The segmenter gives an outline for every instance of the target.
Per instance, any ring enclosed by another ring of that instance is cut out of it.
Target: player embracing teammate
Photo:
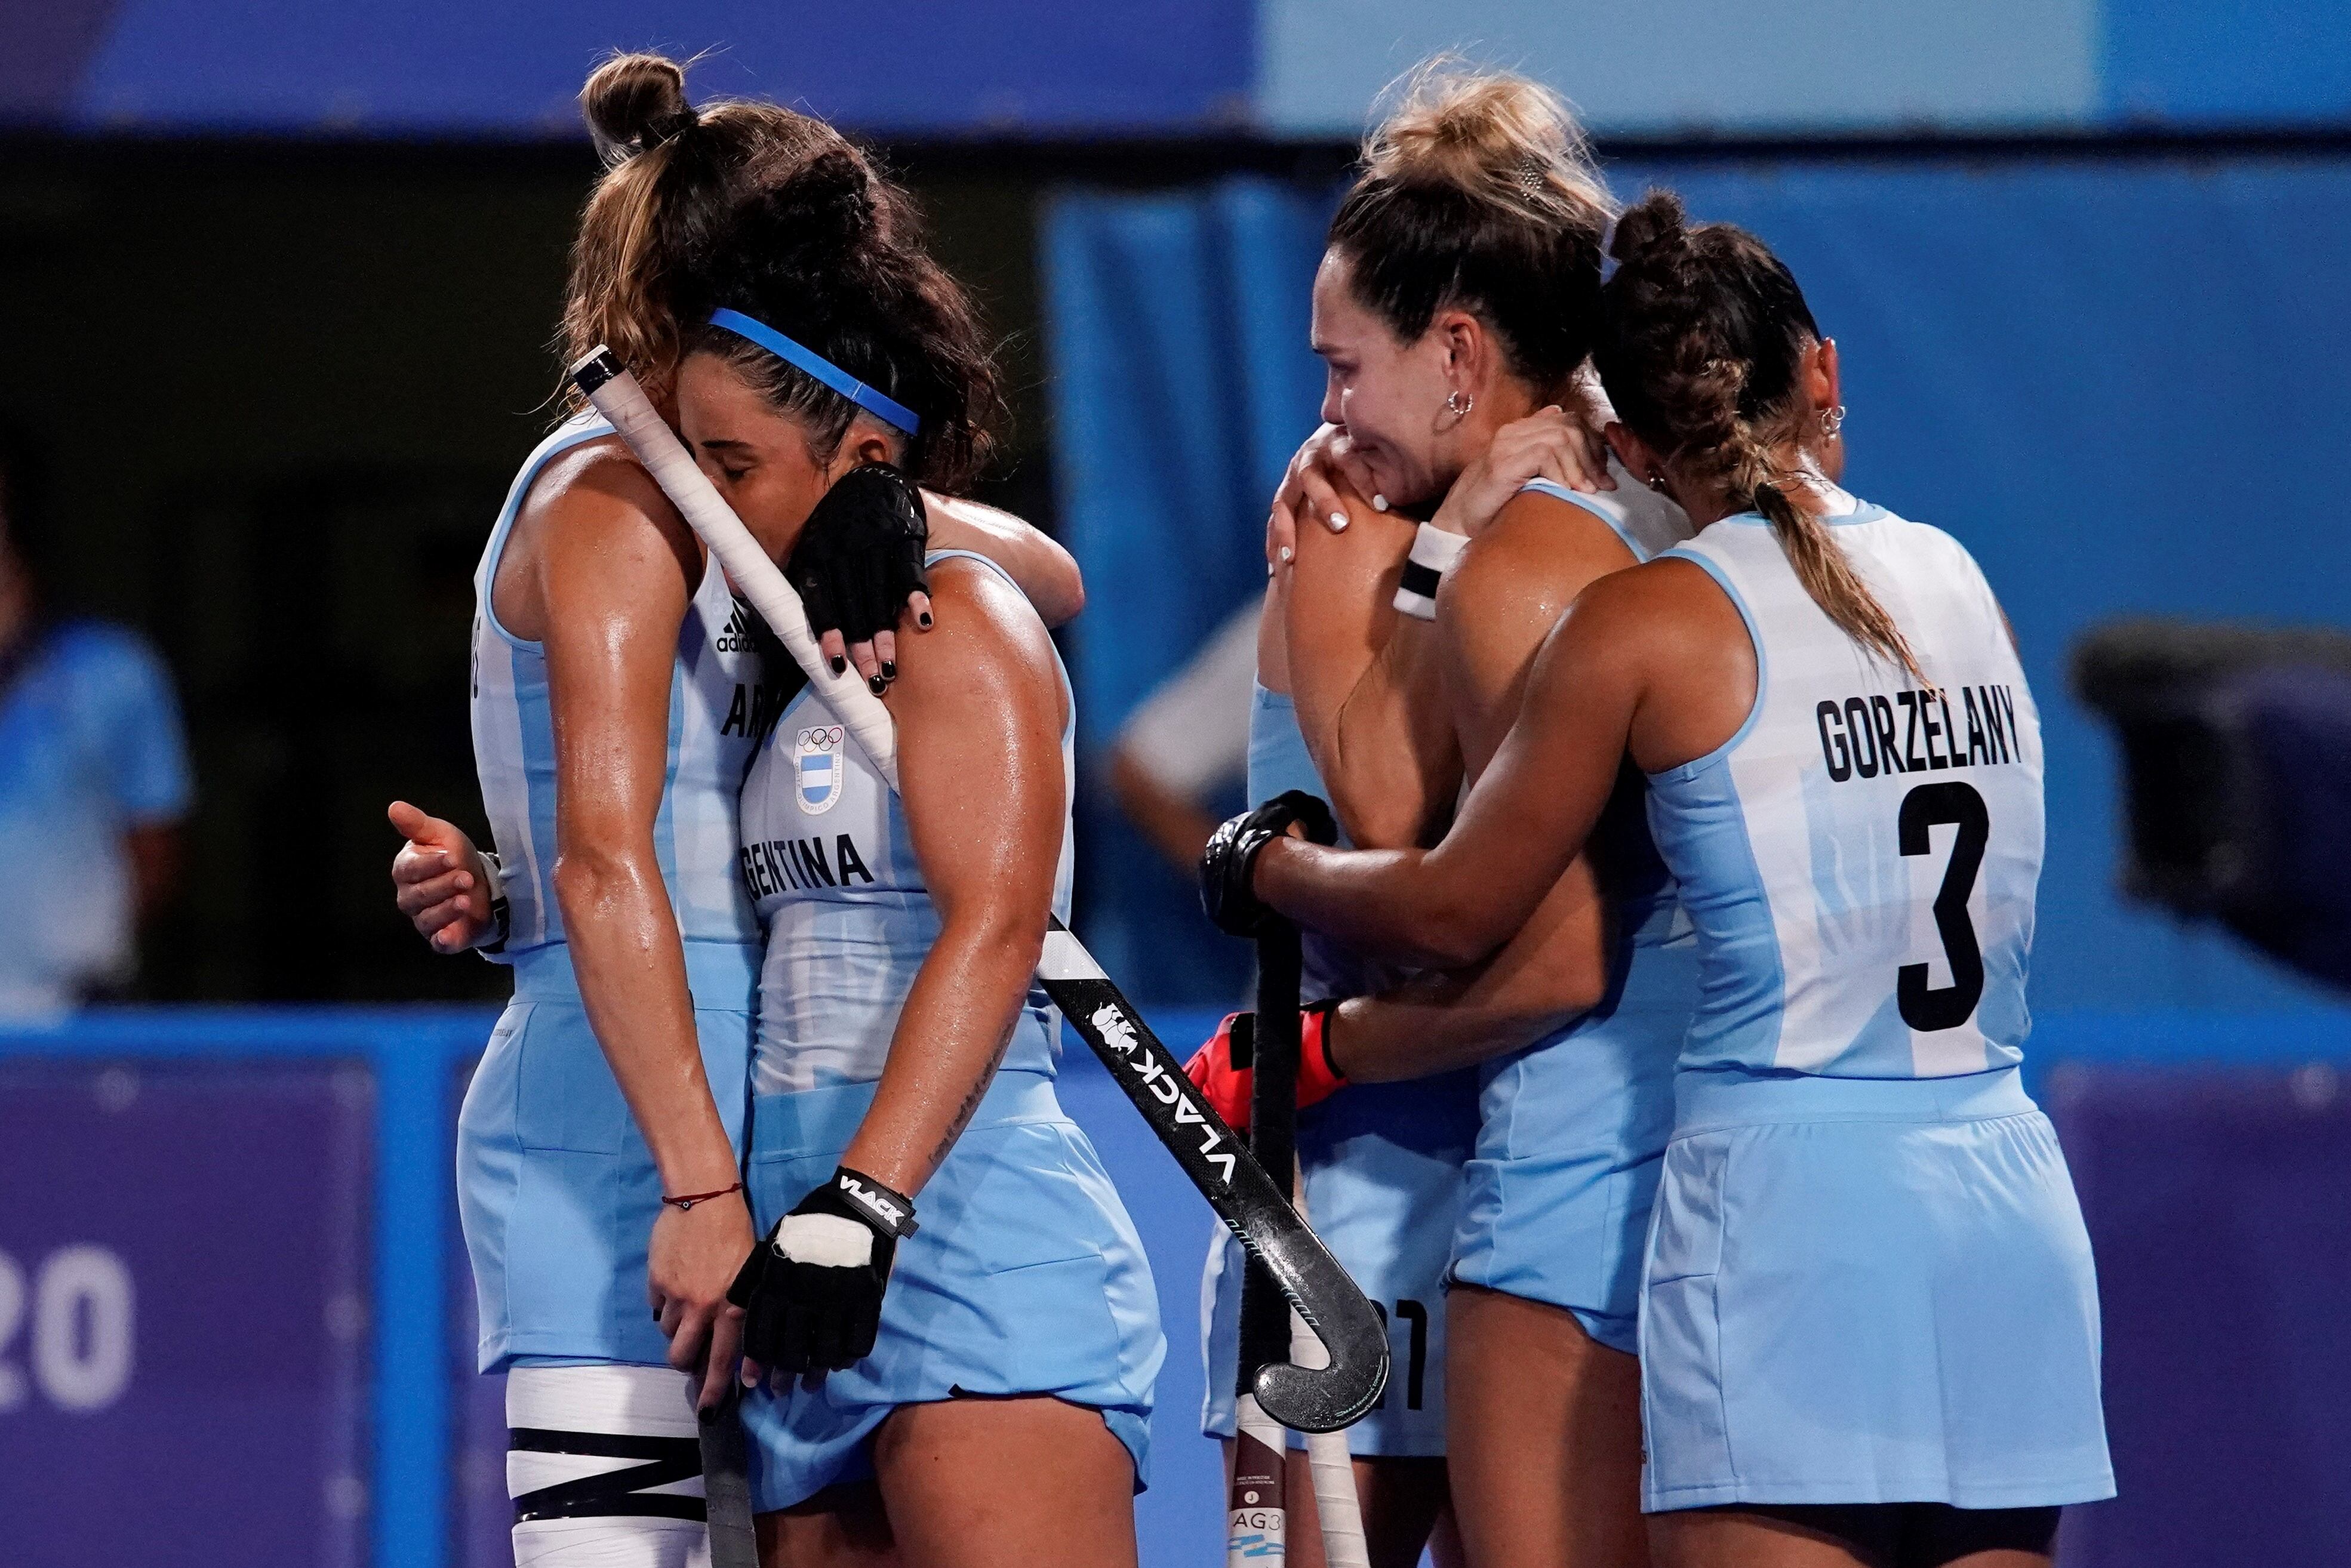
[[[1254,789],[1327,793],[1357,850],[1307,846],[1262,810],[1227,824],[1203,866],[1212,915],[1242,930],[1270,906],[1330,939],[1306,1044],[1306,1189],[1336,1251],[1434,1352],[1359,1436],[1376,1560],[1410,1561],[1450,1500],[1470,1563],[2018,1565],[2047,1559],[2059,1504],[2108,1495],[2089,1249],[2054,1136],[2017,1081],[2041,823],[2038,721],[1997,603],[1964,549],[1844,491],[1838,361],[1786,269],[1757,240],[1652,196],[1619,222],[1563,104],[1518,78],[1421,77],[1369,143],[1315,285],[1328,422],[1285,484],[1276,566],[1252,735]],[[841,717],[760,649],[724,574],[598,421],[567,422],[518,475],[478,578],[475,741],[505,864],[501,936],[518,984],[460,1123],[460,1189],[491,1366],[509,1369],[518,1562],[583,1552],[667,1564],[695,1554],[693,1402],[662,1364],[704,1368],[704,1401],[737,1359],[725,1289],[764,1229],[747,1291],[762,1544],[773,1563],[1127,1563],[1159,1335],[1142,1249],[1092,1150],[1052,1098],[1058,1026],[1031,974],[1069,886],[1070,693],[1039,616],[1079,599],[1064,558],[1018,525],[938,499],[973,470],[991,387],[962,294],[924,255],[904,200],[820,122],[758,105],[690,108],[674,66],[639,57],[605,68],[586,96],[612,166],[583,221],[567,325],[621,350],[756,538],[832,618],[904,734],[901,793],[842,735]],[[488,935],[493,868],[443,823],[403,813],[402,904],[447,947]],[[1247,1092],[1220,1037],[1195,1067],[1232,1115]]]
[[[1251,812],[1219,830],[1203,865],[1212,914],[1244,926],[1266,905],[1371,952],[1454,968],[1507,951],[1604,826],[1628,763],[1646,783],[1649,828],[1696,935],[1700,994],[1674,1071],[1674,1111],[1640,1281],[1639,1343],[1650,1555],[1665,1564],[2010,1568],[2049,1559],[2060,1505],[2113,1494],[2099,1397],[2097,1302],[2087,1239],[2055,1136],[2019,1082],[2026,975],[2043,833],[2040,729],[2007,624],[1978,566],[1952,538],[1846,493],[1839,361],[1788,269],[1754,237],[1726,225],[1690,226],[1674,197],[1655,193],[1619,221],[1593,358],[1616,415],[1608,435],[1628,470],[1679,504],[1698,533],[1648,563],[1597,578],[1559,614],[1531,666],[1517,718],[1436,847],[1343,852],[1290,837],[1280,813]],[[1921,739],[1855,748],[1828,721],[1885,709],[1915,715]]]

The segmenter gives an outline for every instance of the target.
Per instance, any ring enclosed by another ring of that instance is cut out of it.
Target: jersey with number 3
[[[1886,1079],[1957,1076],[2015,1064],[2029,1026],[2025,985],[2043,841],[2043,756],[2037,715],[2001,611],[1975,559],[1949,535],[1865,503],[1827,521],[1833,536],[1907,639],[1926,680],[1860,648],[1806,593],[1767,520],[1752,513],[1722,519],[1667,555],[1705,568],[1739,607],[1758,653],[1758,700],[1742,727],[1714,753],[1651,777],[1650,822],[1701,942],[1701,998],[1681,1060],[1682,1069]]]

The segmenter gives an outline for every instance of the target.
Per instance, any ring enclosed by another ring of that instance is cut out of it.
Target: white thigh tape
[[[602,1365],[517,1368],[507,1375],[507,1479],[518,1527],[547,1521],[601,1518],[701,1521],[705,1513],[699,1429],[693,1404],[693,1382],[686,1375],[664,1367]]]

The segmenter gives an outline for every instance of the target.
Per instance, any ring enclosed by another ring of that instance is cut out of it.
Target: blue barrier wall
[[[2344,623],[2351,615],[2351,532],[2337,521],[2334,455],[2351,450],[2351,160],[1931,164],[1866,162],[1615,168],[1611,179],[1629,197],[1654,182],[1681,189],[1695,214],[1749,225],[1790,261],[1844,365],[1851,483],[1874,500],[1951,530],[1975,551],[2015,622],[2044,722],[2050,832],[2033,980],[2043,1005],[2107,1009],[2293,1006],[2314,993],[2228,944],[2121,904],[2115,892],[2116,813],[2111,747],[2065,690],[2066,649],[2095,622],[2137,612]],[[1246,182],[1176,195],[1066,194],[1050,213],[1044,241],[1057,461],[1068,538],[1088,574],[1091,610],[1075,629],[1081,727],[1091,750],[1232,601],[1261,588],[1264,507],[1283,451],[1314,426],[1321,373],[1306,347],[1307,293],[1332,193]],[[1087,939],[1134,963],[1146,994],[1214,999],[1231,980],[1152,935],[1190,915],[1190,893],[1110,817],[1095,793]]]
[[[16,1310],[0,1285],[0,1476],[7,1477],[12,1564],[78,1568],[101,1537],[112,1561],[192,1562],[184,1543],[240,1510],[316,1517],[326,1538],[298,1561],[422,1568],[499,1561],[497,1469],[479,1464],[458,1484],[465,1442],[496,1452],[499,1409],[463,1372],[465,1322],[451,1195],[452,1094],[492,1021],[477,1010],[142,1010],[98,1014],[59,1031],[1,1036],[0,1155],[0,1270],[62,1281],[60,1256],[120,1258],[137,1315],[129,1355],[104,1388],[103,1291],[33,1291]],[[2351,1010],[2293,1012],[2052,1013],[2036,1032],[2032,1069],[2076,1165],[2105,1281],[2110,1416],[2125,1497],[2069,1524],[2068,1563],[2117,1568],[2258,1560],[2283,1568],[2340,1563],[2351,1536],[2351,1497],[2323,1480],[2351,1460],[2336,1413],[2351,1399],[2351,1357],[2330,1346],[2351,1268]],[[1090,1056],[1066,1061],[1062,1098],[1098,1145],[1147,1242],[1171,1346],[1155,1421],[1152,1489],[1137,1503],[1147,1568],[1186,1568],[1215,1560],[1221,1530],[1217,1454],[1198,1437],[1197,1284],[1214,1220]],[[287,1218],[343,1207],[366,1245],[360,1301],[329,1307],[329,1330],[367,1347],[357,1397],[331,1357],[298,1364],[308,1387],[256,1388],[244,1372],[271,1292],[297,1295],[340,1277],[345,1254]],[[30,1114],[64,1127],[127,1114],[235,1103],[242,1110],[131,1124],[147,1143],[92,1181],[19,1125]],[[329,1097],[307,1103],[322,1123],[359,1108],[366,1147],[305,1161],[302,1139],[256,1132],[262,1104],[305,1068]],[[118,1507],[117,1479],[162,1448],[183,1471],[216,1458],[218,1489],[172,1511]],[[259,1394],[273,1422],[307,1410],[303,1451],[257,1465],[223,1443]],[[19,1490],[65,1441],[93,1446],[86,1476],[56,1490]],[[280,1258],[228,1261],[212,1240],[258,1225],[287,1239]],[[1154,1022],[1171,1041],[1195,1038],[1214,1021],[1204,1012],[1156,1009]],[[2274,1495],[2248,1556],[2234,1499]],[[32,1294],[80,1305],[62,1330]],[[356,1488],[340,1474],[354,1456],[371,1456]],[[212,1323],[216,1344],[189,1339],[190,1320]]]

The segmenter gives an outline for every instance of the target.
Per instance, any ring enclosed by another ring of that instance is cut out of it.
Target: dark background
[[[0,138],[0,317],[14,373],[0,390],[0,417],[29,434],[48,457],[62,596],[76,607],[136,625],[155,640],[181,685],[198,784],[186,894],[147,942],[141,994],[166,998],[408,998],[503,996],[506,976],[477,960],[435,960],[392,910],[385,802],[402,796],[481,831],[465,707],[472,570],[513,471],[551,421],[559,362],[551,346],[571,229],[598,165],[584,144],[299,142],[218,140],[114,141]],[[1051,165],[1004,153],[899,160],[927,204],[943,260],[975,289],[1000,330],[1016,417],[987,497],[1050,525],[1040,400],[1033,206]]]

